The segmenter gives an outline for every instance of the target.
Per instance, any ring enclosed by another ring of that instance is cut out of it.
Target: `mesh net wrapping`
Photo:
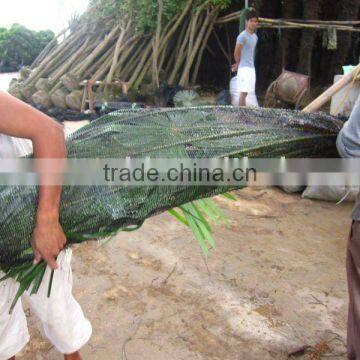
[[[299,112],[269,109],[240,109],[229,107],[204,107],[198,108],[153,110],[143,109],[118,111],[100,118],[71,135],[67,140],[68,158],[124,158],[128,156],[135,158],[198,158],[241,157],[267,158],[284,156],[289,157],[337,157],[335,142],[342,123],[335,118],[322,114],[306,114]],[[104,237],[124,227],[141,225],[145,219],[153,215],[200,198],[208,197],[234,189],[222,186],[155,186],[64,186],[61,199],[60,220],[70,244],[97,237]],[[7,272],[11,268],[31,261],[33,256],[30,244],[37,204],[38,190],[37,186],[1,186],[0,191],[1,212],[0,217],[0,269]]]

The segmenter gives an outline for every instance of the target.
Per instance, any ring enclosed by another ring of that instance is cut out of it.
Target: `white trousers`
[[[30,291],[26,292],[22,297],[26,299],[31,309],[41,321],[44,333],[51,343],[56,347],[58,351],[64,354],[70,354],[76,352],[85,345],[90,338],[92,333],[92,328],[90,322],[86,319],[80,306],[74,298],[72,294],[72,280],[71,261],[72,253],[71,249],[65,249],[58,255],[57,262],[59,267],[54,273],[52,288],[50,298],[47,297],[48,288],[51,272],[50,267],[47,268],[41,285],[37,294],[30,295]],[[20,298],[11,314],[9,314],[10,307],[19,286],[17,282],[12,279],[0,282],[0,360],[8,359],[22,350],[29,340],[29,336],[26,319]],[[0,273],[0,278],[4,275]]]

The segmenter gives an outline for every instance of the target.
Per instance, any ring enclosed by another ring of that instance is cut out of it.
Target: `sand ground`
[[[275,188],[258,189],[250,188],[234,192],[238,200],[232,201],[216,196],[216,202],[231,222],[231,226],[214,225],[214,235],[217,245],[208,258],[204,258],[199,246],[190,231],[166,213],[149,219],[140,230],[132,233],[121,233],[105,245],[93,242],[74,247],[73,261],[74,293],[93,325],[93,336],[82,352],[84,359],[164,360],[233,359],[287,359],[289,351],[309,345],[309,351],[296,359],[344,359],[346,326],[347,298],[345,270],[345,252],[352,204],[336,204],[302,199],[299,195],[288,195]],[[61,355],[41,336],[40,324],[33,314],[27,310],[32,340],[18,359],[62,359]]]

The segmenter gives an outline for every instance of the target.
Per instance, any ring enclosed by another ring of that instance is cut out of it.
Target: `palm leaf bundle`
[[[240,109],[229,107],[198,107],[159,110],[139,109],[119,111],[102,117],[74,133],[67,140],[68,158],[146,158],[189,158],[254,157],[267,158],[284,156],[289,157],[336,157],[335,141],[342,124],[339,120],[323,114],[307,114],[291,111],[268,109]],[[207,220],[225,220],[209,198],[218,194],[222,194],[239,187],[217,186],[133,186],[64,186],[60,205],[60,221],[70,244],[111,236],[120,230],[130,231],[138,229],[148,217],[169,210],[173,216],[192,229],[204,252],[214,245],[214,240]],[[40,285],[45,271],[46,263],[32,265],[33,253],[30,244],[38,199],[38,188],[34,186],[1,186],[0,191],[0,270],[19,281],[20,285],[18,296],[32,285],[32,292],[36,292]]]

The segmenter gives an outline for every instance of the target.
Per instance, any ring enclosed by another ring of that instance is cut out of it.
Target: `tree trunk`
[[[214,28],[215,22],[212,22],[209,27],[207,32],[204,38],[204,40],[199,51],[195,67],[193,72],[191,81],[191,85],[195,85],[198,75],[200,66],[202,61],[204,52],[210,36]]]
[[[105,36],[105,38],[96,48],[92,53],[86,60],[82,65],[83,66],[79,69],[78,73],[80,76],[86,71],[87,67],[91,65],[91,64],[105,49],[109,43],[114,37],[118,31],[120,27],[119,25],[118,25],[113,28],[109,34]]]
[[[173,85],[176,81],[177,76],[182,65],[185,59],[185,49],[188,42],[188,40],[190,36],[191,25],[193,20],[193,18],[192,18],[189,23],[187,29],[184,40],[182,41],[181,46],[177,54],[176,62],[174,65],[172,72],[169,77],[169,84]]]
[[[58,69],[56,73],[51,76],[51,81],[54,82],[58,81],[61,77],[63,75],[64,75],[73,64],[86,49],[89,43],[90,39],[89,37],[84,43],[68,60]]]
[[[343,31],[338,31],[338,39],[337,43],[338,47],[336,51],[332,56],[330,62],[327,67],[327,81],[332,82],[334,75],[338,73],[342,73],[342,67],[346,62],[351,44],[351,33]],[[356,20],[359,12],[360,0],[342,0],[337,3],[337,20]]]
[[[314,45],[315,35],[316,37],[316,31],[312,30],[303,30],[302,33],[301,42],[299,52],[299,58],[297,67],[297,71],[304,74],[311,76],[311,67],[312,53]],[[303,19],[315,20],[319,19],[320,5],[320,0],[303,0]]]
[[[258,34],[259,40],[256,52],[256,66],[258,74],[258,87],[266,89],[273,80],[278,76],[282,69],[283,63],[283,59],[282,39],[288,35],[283,31],[281,31],[281,37],[278,30],[266,29],[259,29]],[[256,3],[258,11],[261,16],[272,18],[280,18],[285,16],[282,13],[282,1],[280,0],[273,1],[263,0],[258,0]]]
[[[292,68],[297,57],[297,41],[296,30],[282,30],[282,36],[283,40],[282,43],[283,59],[282,64],[284,68]],[[296,18],[302,18],[299,15],[299,6],[300,0],[283,0],[283,18],[287,19]]]
[[[108,83],[111,83],[113,78],[114,73],[116,69],[119,57],[120,51],[120,49],[123,43],[125,35],[129,29],[131,22],[129,21],[125,28],[121,30],[120,34],[116,43],[115,48],[114,55],[110,69],[106,79]]]
[[[157,22],[157,26],[155,36],[153,40],[153,82],[156,86],[158,89],[160,85],[159,82],[158,63],[159,51],[159,47],[160,37],[162,26],[163,5],[163,1],[162,0],[158,0],[158,7]]]
[[[188,86],[189,82],[190,71],[192,66],[195,59],[195,57],[199,50],[207,30],[209,26],[213,26],[213,23],[218,15],[220,9],[216,7],[216,8],[212,10],[208,16],[206,18],[197,37],[197,39],[191,52],[189,59],[187,59],[183,73],[180,79],[179,84],[184,87]]]

